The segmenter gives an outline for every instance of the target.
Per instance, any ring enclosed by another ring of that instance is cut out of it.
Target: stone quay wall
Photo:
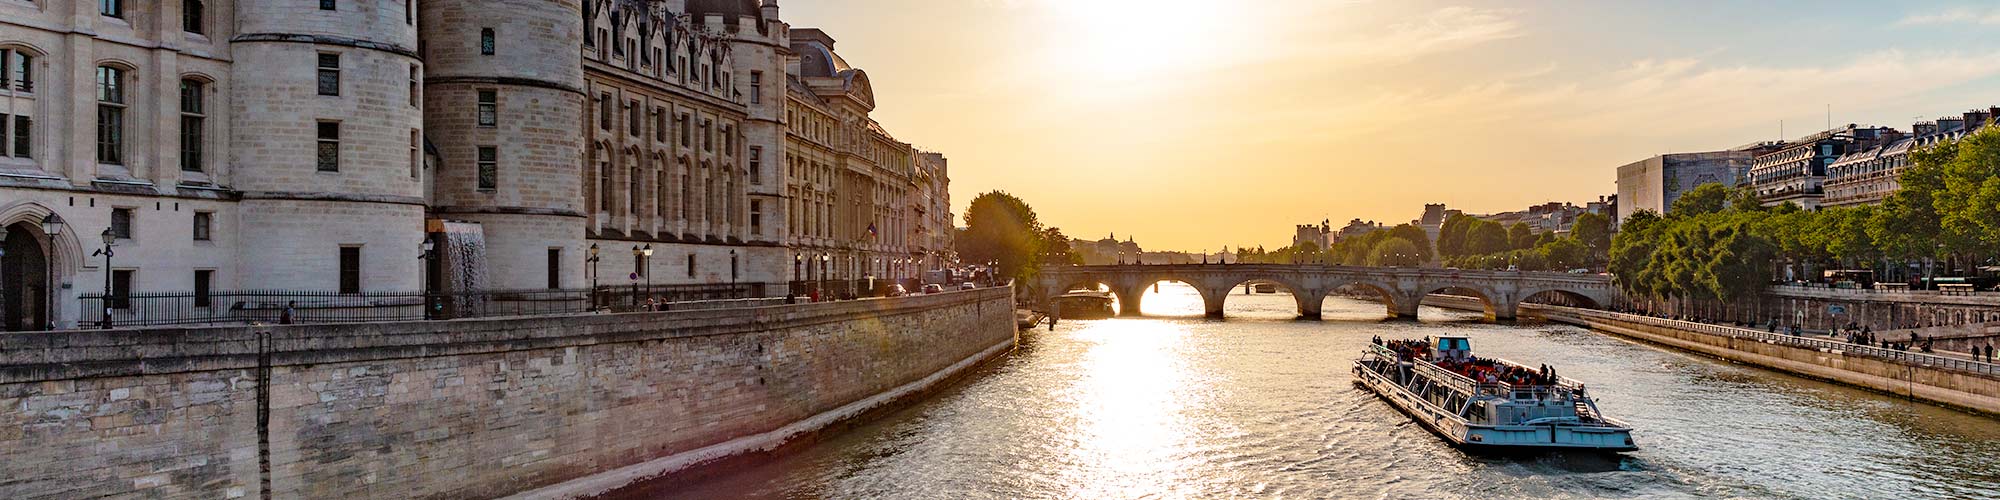
[[[904,298],[732,309],[429,322],[0,334],[0,462],[0,498],[148,497],[153,498],[474,498],[584,495],[739,453],[767,449],[937,383],[1011,349],[1016,339],[1011,288],[996,288]]]

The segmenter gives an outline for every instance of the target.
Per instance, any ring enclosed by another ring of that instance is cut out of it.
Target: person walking
[[[281,312],[279,323],[282,325],[289,325],[294,323],[295,317],[295,313],[296,301],[289,301],[285,308]]]

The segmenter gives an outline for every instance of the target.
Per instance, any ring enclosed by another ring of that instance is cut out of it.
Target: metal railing
[[[654,310],[765,306],[763,283],[731,285],[663,285],[631,287],[605,286],[595,289],[496,290],[452,293],[388,292],[344,293],[302,290],[254,290],[201,293],[193,292],[157,292],[122,294],[85,294],[80,299],[82,310],[77,328],[100,328],[250,324],[313,324],[409,321],[574,314],[597,310],[630,311],[646,310],[650,300]]]
[[[2000,376],[2000,364],[1980,362],[1922,353],[1905,351],[1836,341],[1807,338],[1737,327],[1658,318],[1613,312],[1557,306],[1536,305],[1537,309],[1571,315],[1575,319],[1591,318],[1632,323],[1756,341],[1772,344],[1890,360],[1915,365],[1959,370],[1991,376]]]

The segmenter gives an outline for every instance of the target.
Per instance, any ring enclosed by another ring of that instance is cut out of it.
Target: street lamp
[[[45,216],[41,222],[41,227],[44,233],[53,238],[61,233],[65,225],[65,221],[57,214],[52,212]],[[0,236],[1,239],[5,236]]]
[[[420,241],[420,253],[417,258],[426,265],[424,275],[426,303],[424,309],[424,316],[426,320],[436,319],[434,312],[441,308],[435,277],[431,270],[439,265],[435,260],[435,242],[427,236]]]
[[[594,243],[588,247],[586,262],[587,273],[591,283],[590,295],[592,299],[593,310],[598,306],[598,264],[600,260],[600,249],[598,245]]]
[[[103,315],[101,322],[101,328],[106,329],[112,328],[113,293],[112,286],[112,260],[114,252],[113,248],[117,237],[111,228],[107,227],[101,234],[103,248],[95,252],[93,256],[101,255],[105,258],[104,271],[103,295],[102,299]]]
[[[831,258],[830,254],[822,253],[820,257],[820,270],[818,276],[818,283],[815,290],[822,298],[825,295],[824,282],[829,269]]]

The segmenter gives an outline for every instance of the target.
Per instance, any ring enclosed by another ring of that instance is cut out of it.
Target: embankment
[[[769,448],[931,386],[1014,346],[1012,290],[997,288],[895,299],[714,310],[435,322],[62,332],[0,336],[0,464],[0,498],[139,496],[161,498],[487,498],[518,494],[537,497],[588,495],[718,458]]]

